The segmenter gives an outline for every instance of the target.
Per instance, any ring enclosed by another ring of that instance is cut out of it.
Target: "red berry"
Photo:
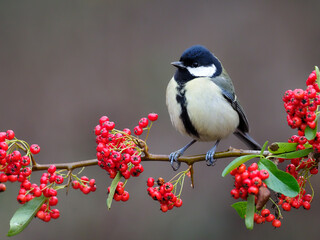
[[[102,116],[99,120],[100,125],[102,126],[105,122],[109,121],[109,118],[106,116]]]
[[[151,121],[156,121],[158,118],[158,114],[154,113],[149,113],[148,115],[148,119]]]
[[[251,172],[258,169],[258,164],[256,162],[252,163],[248,168],[248,171]]]
[[[269,214],[266,218],[267,223],[268,222],[272,222],[275,218],[276,217],[272,214]]]
[[[182,199],[179,198],[175,201],[174,206],[177,207],[181,207],[183,203]]]
[[[13,130],[7,130],[6,134],[6,138],[9,140],[12,140],[15,136],[15,134]]]
[[[120,195],[116,193],[115,193],[113,197],[114,200],[116,201],[120,201],[122,197],[120,196],[122,195]]]
[[[165,204],[161,204],[160,208],[162,212],[167,212],[168,210],[168,206]]]
[[[139,126],[142,128],[144,128],[148,126],[148,122],[149,123],[147,118],[141,118],[139,121]]]
[[[51,218],[56,219],[60,217],[60,211],[57,209],[52,209],[50,213]]]
[[[252,184],[252,181],[248,178],[247,178],[243,180],[242,183],[245,188],[249,188]]]
[[[72,183],[72,187],[75,189],[78,189],[80,187],[80,183],[78,181],[74,180]]]
[[[316,122],[314,121],[308,121],[307,124],[311,129],[315,129],[316,125]]]
[[[263,169],[261,171],[260,169],[259,175],[262,181],[263,180],[264,180],[268,178],[269,176],[269,172],[267,170]]]
[[[234,199],[238,199],[240,196],[239,190],[235,188],[231,190],[230,193]]]
[[[293,123],[292,121],[293,124],[293,127],[296,128],[298,128],[302,123],[302,119],[299,117],[293,117],[292,119]]]
[[[45,216],[45,212],[43,210],[39,210],[36,215],[39,219],[43,220]]]
[[[270,210],[268,209],[265,209],[261,210],[261,216],[265,217],[269,216],[270,212]]]
[[[131,135],[131,130],[127,128],[123,129],[123,132],[127,134],[127,135]]]
[[[4,142],[7,136],[6,137],[6,132],[0,132],[0,142]]]
[[[9,150],[8,149],[8,144],[5,142],[0,142],[0,149],[4,150],[5,151]]]
[[[154,178],[150,177],[149,177],[147,181],[147,186],[149,187],[153,187],[154,185],[154,180],[155,182]],[[1,182],[1,177],[0,180]]]
[[[167,181],[164,185],[164,188],[166,192],[171,192],[173,190],[173,186],[172,183],[168,182]]]
[[[315,72],[314,70],[313,73],[312,71],[308,78],[306,82],[307,85],[311,85],[316,81],[317,77],[316,73]]]
[[[58,198],[56,196],[52,196],[49,200],[49,204],[50,206],[54,206],[57,205],[58,201]]]
[[[305,94],[304,90],[300,89],[295,89],[293,92],[294,97],[299,100],[303,99],[305,95]]]
[[[128,195],[130,194],[126,191],[125,190],[121,196],[121,201],[125,201],[124,202],[129,200],[130,195]]]
[[[111,121],[107,121],[103,123],[103,128],[104,126],[107,130],[111,130],[114,129],[115,125],[115,123]]]
[[[306,194],[303,198],[304,202],[305,201],[311,202],[312,198],[313,197],[309,194]]]
[[[40,148],[39,145],[35,144],[33,144],[30,146],[30,150],[32,154],[38,154],[40,152]]]
[[[275,219],[272,221],[272,225],[276,228],[279,228],[281,225],[281,221],[277,219]]]
[[[310,169],[310,174],[315,175],[318,173],[318,167],[314,167]]]
[[[0,176],[0,183],[2,183],[7,182],[8,178],[9,177],[5,174],[1,173]]]
[[[244,180],[248,178],[249,178],[249,171],[247,170],[245,170],[241,175],[242,180]]]
[[[258,186],[256,187],[260,187],[262,184],[262,180],[258,177],[254,177],[252,180],[253,185]]]
[[[241,164],[241,165],[237,167],[237,171],[240,175],[241,174],[246,170],[246,165],[245,164]]]
[[[17,197],[17,201],[21,204],[22,204],[26,203],[26,196],[22,194],[19,194]]]
[[[302,203],[302,205],[304,209],[309,210],[311,206],[310,203],[311,202],[305,201]]]
[[[46,222],[49,222],[51,219],[51,217],[49,213],[45,213],[45,215],[43,219],[42,220]]]
[[[47,171],[49,171],[47,172],[51,174],[55,173],[56,169],[56,166],[54,165],[50,165],[50,166]]]
[[[141,157],[138,155],[132,155],[131,158],[131,163],[135,165],[136,165],[140,164],[141,160]]]
[[[139,126],[136,126],[134,129],[134,134],[139,136],[140,135],[143,133],[143,129]]]
[[[259,188],[257,186],[253,185],[248,188],[248,193],[251,194],[257,195],[259,191]]]
[[[285,212],[286,211],[290,211],[291,209],[291,205],[289,203],[285,202],[282,204],[282,207]]]
[[[4,192],[6,189],[6,185],[2,183],[0,183],[0,192]]]

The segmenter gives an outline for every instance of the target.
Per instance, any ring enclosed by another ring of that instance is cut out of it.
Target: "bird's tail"
[[[243,132],[238,130],[239,131],[234,132],[235,135],[241,140],[250,148],[253,150],[261,150],[261,148],[260,144],[255,141],[247,132]]]

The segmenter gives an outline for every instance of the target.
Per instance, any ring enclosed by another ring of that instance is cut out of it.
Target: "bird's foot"
[[[180,150],[182,149],[178,150],[174,152],[172,152],[169,156],[170,163],[174,171],[176,171],[180,168],[181,162],[178,161],[178,159],[182,154],[183,152]]]
[[[215,157],[214,159],[215,150],[212,149],[210,150],[206,153],[206,157],[205,158],[207,166],[214,166],[216,161]]]
[[[176,171],[180,168],[181,162],[178,161],[178,158],[183,155],[183,154],[186,150],[187,149],[198,140],[192,140],[192,141],[182,148],[176,151],[171,153],[169,156],[170,163],[174,171]]]
[[[220,140],[217,140],[215,144],[212,149],[210,149],[207,153],[205,159],[208,167],[209,166],[214,166],[216,161],[216,159],[214,157],[217,147],[219,144]]]

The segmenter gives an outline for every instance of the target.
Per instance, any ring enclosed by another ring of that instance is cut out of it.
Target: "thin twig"
[[[229,150],[222,152],[217,152],[214,156],[215,159],[227,158],[234,157],[238,157],[246,155],[259,155],[261,151],[249,150],[245,150],[230,148]],[[65,169],[71,171],[77,168],[98,165],[98,159],[90,159],[92,160],[87,160],[75,162],[65,163],[58,163],[54,164],[57,169]],[[185,163],[190,166],[197,162],[205,161],[205,154],[200,155],[188,156],[181,156],[179,159],[180,162]],[[169,162],[169,155],[164,155],[147,153],[140,159],[143,161],[160,161]],[[32,166],[32,171],[41,171],[46,170],[53,164],[39,164],[37,163]],[[262,154],[265,156],[269,155],[269,151],[266,151]]]

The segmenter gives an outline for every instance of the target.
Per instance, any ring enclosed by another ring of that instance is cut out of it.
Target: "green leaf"
[[[316,136],[317,130],[317,126],[313,129],[308,126],[305,128],[305,137],[309,140],[311,140],[315,138]]]
[[[34,217],[46,199],[44,196],[40,196],[42,197],[37,197],[26,203],[17,210],[13,216],[10,221],[10,227],[9,231],[7,235],[12,236],[16,235],[25,229]]]
[[[279,142],[278,142],[274,142],[276,143],[272,143],[268,148],[269,152],[273,154],[287,153],[290,152],[296,151],[296,148],[298,144],[298,143]]]
[[[319,69],[316,65],[315,67],[315,70],[317,78],[316,82],[320,87],[320,74]]]
[[[267,184],[268,188],[269,188],[276,192],[281,193],[289,197],[294,197],[298,195],[300,189],[298,184],[296,180],[293,176],[288,173],[278,169],[276,165],[271,161],[267,159],[261,159],[258,163],[259,169],[264,169],[268,171],[269,173],[269,178],[263,181]]]
[[[268,141],[266,141],[263,146],[261,150],[261,153],[260,153],[262,156],[268,144]]]
[[[231,162],[229,163],[227,167],[223,170],[222,175],[224,177],[234,169],[241,165],[241,164],[246,162],[254,158],[259,157],[261,156],[259,155],[243,155],[245,156],[241,156],[235,159]]]
[[[110,191],[108,195],[106,203],[107,203],[108,210],[110,210],[112,202],[115,192],[117,185],[120,180],[121,176],[120,172],[119,170],[112,182],[110,186]]]
[[[249,194],[247,200],[246,213],[245,220],[245,224],[247,229],[252,230],[253,228],[254,222],[255,204],[255,196],[251,194]]]
[[[307,156],[309,153],[313,151],[313,149],[312,148],[308,148],[306,149],[300,150],[292,152],[280,154],[278,155],[272,155],[271,157],[281,158],[288,159],[298,158]]]
[[[232,207],[236,210],[238,214],[241,218],[245,218],[246,213],[247,203],[246,201],[239,201],[241,202],[237,202],[231,205],[231,207]]]

